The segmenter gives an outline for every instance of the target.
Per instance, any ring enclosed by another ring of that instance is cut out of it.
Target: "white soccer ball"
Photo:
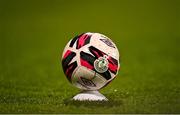
[[[75,37],[75,38],[71,39],[65,47],[62,57],[62,64],[63,70],[68,80],[75,86],[83,90],[96,90],[100,89],[105,86],[113,80],[117,74],[119,69],[120,69],[119,56],[119,52],[116,46],[112,41],[111,39],[101,34],[97,33],[93,33],[87,32],[89,33],[84,33]]]

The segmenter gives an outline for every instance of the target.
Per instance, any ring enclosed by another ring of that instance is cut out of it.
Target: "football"
[[[84,90],[98,90],[110,83],[115,77],[118,73],[120,66],[119,57],[120,57],[118,49],[111,39],[102,34],[98,33],[92,33],[88,32],[77,36],[70,40],[65,47],[63,52],[62,59],[62,64],[63,70],[66,76],[70,83],[71,83],[78,88]]]

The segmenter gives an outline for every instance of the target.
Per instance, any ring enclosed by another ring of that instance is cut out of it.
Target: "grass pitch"
[[[145,1],[141,0],[135,1],[125,0],[97,1],[93,0],[89,2],[82,1],[48,0],[39,1],[7,0],[1,0],[0,3],[0,113],[180,113],[180,80],[179,73],[180,57],[179,53],[180,31],[179,27],[180,25],[179,17],[180,11],[180,4],[178,0],[155,0]],[[63,73],[60,61],[63,49],[67,42],[74,36],[84,32],[98,32],[106,35],[112,39],[117,45],[120,51],[121,57],[121,70],[115,80],[99,92],[103,93],[109,100],[109,102],[83,102],[71,101],[70,99],[80,91],[74,87],[68,82]]]

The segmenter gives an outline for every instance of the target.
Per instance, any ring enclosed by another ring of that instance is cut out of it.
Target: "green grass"
[[[180,113],[180,72],[179,68],[180,62],[179,48],[180,36],[180,2],[177,0],[153,0],[145,1],[141,0],[135,1],[127,0],[95,1],[87,2],[78,0],[76,1],[50,0],[36,1],[31,0],[27,1],[19,0],[14,1],[8,0],[1,0],[0,3],[0,113]],[[64,47],[69,40],[76,35],[87,31],[94,32],[99,32],[104,34],[111,38],[116,43],[121,55],[121,69],[115,80],[99,92],[106,96],[109,100],[108,102],[83,102],[73,101],[70,99],[80,91],[74,87],[68,82],[63,73],[60,59]]]

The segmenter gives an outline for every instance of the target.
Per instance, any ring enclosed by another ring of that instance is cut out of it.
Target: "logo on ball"
[[[108,63],[109,63],[107,59],[106,60],[106,56],[102,57],[101,57],[95,60],[94,65],[96,71],[100,73],[103,73],[107,71],[108,69]]]

